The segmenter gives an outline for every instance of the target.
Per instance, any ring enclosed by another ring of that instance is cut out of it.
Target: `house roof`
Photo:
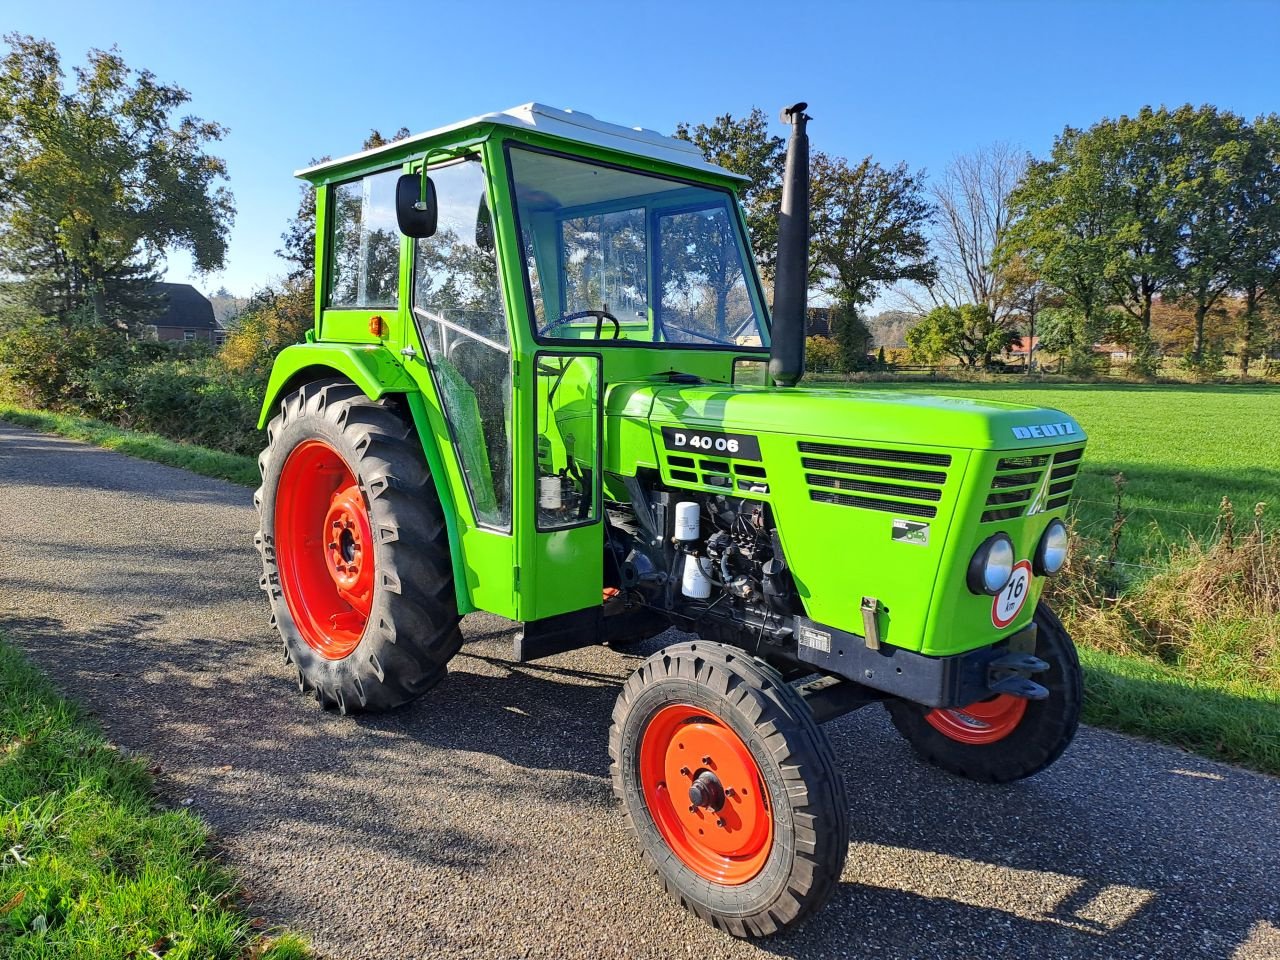
[[[578,142],[582,142],[743,181],[750,179],[706,161],[695,144],[640,127],[627,127],[599,120],[588,114],[571,110],[563,110],[535,102],[530,102],[504,111],[488,113],[434,129],[369,150],[339,158],[296,171],[294,176],[310,180],[335,169],[390,153],[401,153],[405,150],[468,128],[491,124],[544,134]]]
[[[161,297],[162,311],[149,322],[154,326],[190,329],[216,329],[213,307],[210,301],[190,284],[160,282],[153,285],[152,291]]]
[[[1040,339],[1038,336],[1030,338],[1030,342],[1025,336],[1015,338],[1006,349],[1009,354],[1023,354],[1028,353],[1030,349],[1039,349]]]

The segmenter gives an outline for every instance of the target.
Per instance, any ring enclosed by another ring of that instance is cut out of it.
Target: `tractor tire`
[[[956,775],[981,782],[1004,783],[1030,777],[1054,763],[1071,743],[1078,726],[1082,704],[1083,678],[1075,646],[1061,622],[1047,605],[1039,604],[1034,617],[1039,630],[1035,655],[1050,664],[1048,671],[1034,678],[1049,690],[1048,698],[1036,702],[1003,694],[962,709],[933,709],[903,700],[885,701],[894,726],[923,759]]]
[[[296,667],[299,690],[312,693],[323,707],[343,712],[389,710],[421,696],[439,681],[462,643],[445,520],[413,423],[387,402],[370,401],[359,388],[346,381],[324,381],[306,385],[285,397],[268,428],[268,446],[258,459],[263,483],[254,496],[262,524],[255,540],[263,562],[262,587],[271,602],[272,622],[283,640],[285,661]]]
[[[739,938],[768,936],[801,923],[827,901],[841,875],[849,843],[848,803],[831,744],[800,695],[770,666],[737,648],[696,640],[671,646],[651,656],[625,683],[615,705],[609,739],[613,787],[646,863],[674,899],[698,917]]]

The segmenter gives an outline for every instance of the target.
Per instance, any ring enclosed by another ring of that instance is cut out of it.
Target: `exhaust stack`
[[[803,377],[805,361],[805,338],[809,253],[809,148],[806,125],[810,117],[804,112],[808,104],[801,102],[785,108],[781,112],[782,121],[793,126],[788,143],[778,224],[778,246],[775,280],[769,376],[777,386],[792,387]]]

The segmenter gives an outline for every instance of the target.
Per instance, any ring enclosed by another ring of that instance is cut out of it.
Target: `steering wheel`
[[[620,323],[617,317],[605,309],[597,310],[583,310],[561,316],[558,320],[547,324],[538,330],[538,336],[545,336],[552,328],[572,321],[589,317],[596,317],[596,323],[594,339],[600,340],[603,329],[603,324],[606,319],[613,323],[613,339],[618,340],[620,336]]]

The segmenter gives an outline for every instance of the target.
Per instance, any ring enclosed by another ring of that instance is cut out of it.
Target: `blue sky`
[[[81,62],[88,48],[118,45],[130,66],[146,68],[193,93],[191,112],[231,128],[217,152],[226,158],[238,212],[224,271],[193,278],[185,255],[170,256],[169,277],[244,295],[283,273],[274,251],[299,195],[291,172],[318,155],[354,152],[372,127],[388,133],[403,125],[417,131],[531,100],[584,111],[606,120],[670,132],[679,120],[700,121],[760,105],[773,117],[781,105],[801,98],[810,102],[812,142],[820,150],[941,172],[952,155],[1000,140],[1043,154],[1064,125],[1084,125],[1150,104],[1213,103],[1249,115],[1280,110],[1280,2],[1052,2],[1035,0],[829,3],[553,2],[284,2],[163,3],[66,0],[45,3],[4,1],[0,27],[51,39],[69,66]]]

